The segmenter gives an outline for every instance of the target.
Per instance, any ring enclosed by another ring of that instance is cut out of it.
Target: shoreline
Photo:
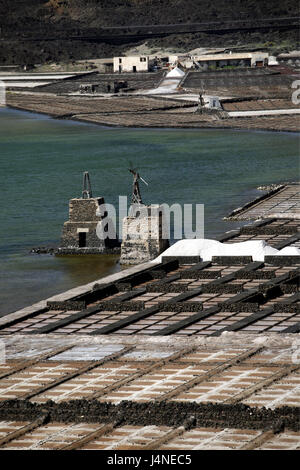
[[[77,101],[69,97],[55,95],[51,96],[47,95],[42,96],[35,93],[25,93],[11,92],[7,97],[6,107],[11,109],[45,115],[52,118],[90,124],[108,128],[147,129],[185,129],[224,130],[228,129],[236,131],[241,130],[248,131],[300,133],[300,119],[293,115],[283,115],[240,117],[231,117],[223,119],[215,119],[215,117],[205,116],[193,112],[189,113],[185,112],[171,100],[164,109],[159,105],[156,109],[153,103],[158,97],[154,99],[150,96],[146,98],[136,97],[115,97],[110,100],[105,99],[105,105],[108,109],[103,108],[103,99],[94,98],[93,102]],[[93,105],[96,109],[92,110],[89,105]],[[133,103],[133,110],[129,108]],[[48,108],[53,107],[53,111]]]
[[[277,133],[300,134],[300,130],[284,129],[275,129],[264,127],[259,128],[228,126],[220,127],[222,126],[201,126],[197,127],[193,126],[180,126],[172,125],[165,126],[133,125],[128,125],[106,124],[99,122],[90,121],[87,119],[82,119],[75,117],[67,117],[61,118],[51,114],[39,111],[30,110],[25,107],[18,107],[10,105],[6,105],[7,108],[18,111],[28,112],[28,113],[44,115],[56,120],[62,120],[71,121],[84,124],[91,125],[91,124],[99,127],[111,129],[149,129],[156,130],[154,129],[162,130],[160,129],[169,130],[181,129],[196,130],[229,130],[251,132],[264,132],[271,133],[275,132]],[[245,119],[244,117],[239,119]]]

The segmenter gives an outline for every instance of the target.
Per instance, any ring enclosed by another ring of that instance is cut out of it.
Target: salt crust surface
[[[266,242],[262,240],[253,240],[237,243],[225,244],[215,240],[207,239],[185,239],[177,242],[166,250],[152,262],[161,262],[162,256],[200,256],[203,261],[211,261],[213,256],[252,256],[253,261],[264,261],[264,257],[267,255],[278,256],[289,256],[300,255],[300,250],[295,247],[286,247],[280,250],[278,250],[266,244]]]

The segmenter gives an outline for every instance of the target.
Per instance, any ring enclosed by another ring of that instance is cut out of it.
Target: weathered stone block
[[[137,264],[148,261],[157,257],[162,252],[169,247],[169,240],[165,238],[165,234],[163,234],[163,213],[159,205],[146,206],[142,205],[134,212],[136,213],[123,219],[123,240],[121,246],[121,253],[120,264]]]

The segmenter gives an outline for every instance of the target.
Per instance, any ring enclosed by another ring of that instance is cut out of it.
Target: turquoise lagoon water
[[[116,256],[61,257],[28,254],[31,247],[58,244],[63,223],[68,217],[68,199],[81,196],[82,173],[89,170],[94,196],[104,196],[107,203],[117,204],[119,195],[130,197],[132,179],[127,169],[130,161],[139,168],[141,174],[149,183],[149,187],[141,186],[144,203],[193,204],[205,204],[205,237],[210,238],[241,224],[221,220],[233,209],[242,205],[262,193],[255,189],[258,185],[286,181],[293,181],[299,178],[299,135],[291,133],[253,132],[229,130],[141,129],[106,128],[90,124],[52,119],[46,116],[0,108],[0,177],[1,181],[0,238],[0,313],[7,313],[59,292],[121,270]]]

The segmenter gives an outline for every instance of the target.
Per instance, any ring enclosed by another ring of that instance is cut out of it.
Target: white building
[[[204,107],[210,109],[222,109],[219,98],[218,96],[212,96],[204,95],[203,97],[204,103]]]
[[[176,66],[178,62],[178,55],[169,55],[168,57],[168,61],[169,65],[174,66]]]
[[[146,56],[126,56],[122,57],[114,57],[113,62],[113,69],[115,73],[130,72],[148,72],[149,68],[149,58]]]
[[[198,55],[191,56],[191,58],[195,64],[201,67],[207,67],[211,66],[217,68],[227,66],[241,66],[262,67],[268,64],[268,60],[269,54],[262,52],[251,52],[247,53],[237,53],[215,54],[211,54],[198,56]]]
[[[268,66],[274,66],[279,65],[279,62],[277,60],[275,56],[269,56],[268,61]]]

